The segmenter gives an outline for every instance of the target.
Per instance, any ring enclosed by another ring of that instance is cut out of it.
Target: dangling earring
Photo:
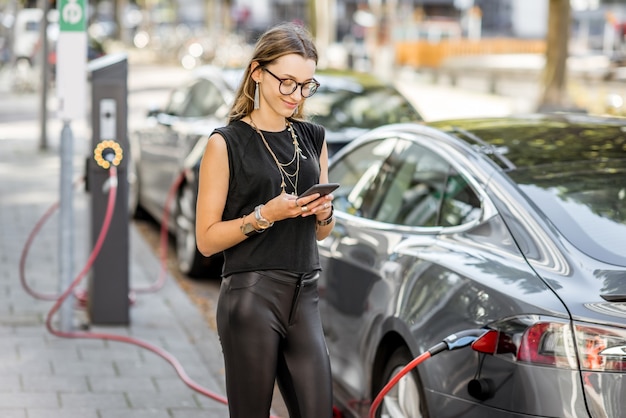
[[[254,94],[254,106],[253,104],[254,109],[259,109],[260,107],[259,88],[259,84],[260,83],[256,82]]]

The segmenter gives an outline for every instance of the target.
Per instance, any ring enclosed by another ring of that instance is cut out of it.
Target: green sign
[[[59,10],[59,23],[60,31],[64,32],[81,32],[86,30],[86,5],[85,0],[61,0]]]

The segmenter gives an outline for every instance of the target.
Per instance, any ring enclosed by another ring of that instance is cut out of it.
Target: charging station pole
[[[59,105],[58,116],[63,122],[61,137],[60,217],[59,224],[59,277],[59,287],[60,293],[65,292],[73,282],[74,246],[73,181],[73,136],[71,128],[71,121],[85,116],[86,92],[86,53],[87,47],[86,24],[87,9],[86,0],[61,0],[59,6],[59,25],[60,31],[57,46],[57,93]],[[59,327],[61,331],[69,331],[72,327],[72,311],[74,300],[71,294],[65,300],[59,311]]]
[[[88,295],[88,312],[92,324],[120,325],[129,323],[129,221],[127,167],[126,159],[122,158],[117,169],[118,186],[116,202],[110,226],[99,254],[92,267]],[[117,148],[128,155],[127,122],[127,86],[128,66],[126,54],[108,54],[89,63],[91,90],[92,149],[95,150],[113,142]],[[108,172],[96,163],[95,158],[88,158],[87,170],[89,189],[92,195],[91,204],[91,226],[92,242],[94,246],[100,231],[106,214],[107,204],[107,196],[105,184],[108,180]]]

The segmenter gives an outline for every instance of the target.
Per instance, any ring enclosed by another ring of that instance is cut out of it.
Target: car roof
[[[355,93],[361,93],[366,88],[374,87],[375,88],[388,86],[378,78],[369,74],[346,71],[332,71],[320,70],[315,74],[315,78],[320,84],[320,91],[347,91]],[[234,67],[224,68],[211,65],[204,65],[194,70],[193,77],[211,79],[220,78],[226,81],[227,85],[234,91],[238,88],[239,84],[244,73],[244,69],[240,67]]]
[[[203,78],[211,80],[222,80],[230,90],[234,92],[238,87],[243,75],[243,69],[239,68],[224,68],[211,65],[205,65],[195,69],[192,74],[192,78]]]
[[[517,169],[557,163],[562,164],[577,162],[604,160],[626,160],[626,119],[590,116],[585,114],[536,114],[534,115],[450,120],[430,122],[426,124],[458,137],[486,155],[503,168],[508,169]]]
[[[315,75],[315,79],[320,83],[319,91],[349,91],[355,93],[361,93],[365,86],[352,76],[343,74],[327,74],[320,72]]]

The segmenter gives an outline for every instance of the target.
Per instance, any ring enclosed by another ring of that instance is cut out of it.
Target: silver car
[[[176,236],[177,259],[180,270],[187,275],[200,277],[212,274],[221,267],[221,255],[208,258],[201,255],[196,247],[195,234],[195,209],[199,166],[208,135],[216,128],[227,123],[227,115],[237,87],[243,74],[242,69],[205,66],[194,71],[189,80],[172,91],[164,108],[151,110],[144,121],[129,134],[132,159],[129,177],[133,180],[130,198],[131,213],[138,215],[143,211],[160,221],[168,208],[170,216],[168,227]],[[421,116],[411,103],[393,87],[369,75],[342,72],[336,73],[321,72],[315,76],[321,84],[316,94],[306,101],[306,109],[312,120],[324,124],[330,155],[355,138],[373,127],[393,122],[420,121]]]

